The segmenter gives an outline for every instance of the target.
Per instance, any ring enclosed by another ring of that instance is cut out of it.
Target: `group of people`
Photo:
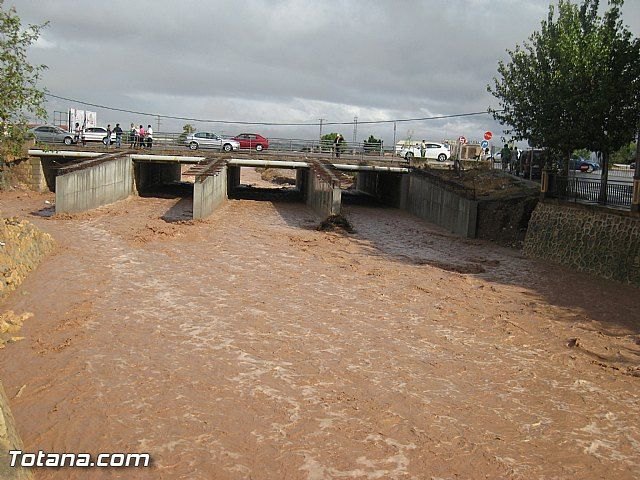
[[[130,141],[130,148],[147,148],[151,149],[153,142],[153,131],[151,125],[148,125],[146,129],[141,124],[137,128],[132,122],[129,133]]]
[[[128,133],[130,148],[152,148],[153,140],[153,130],[150,124],[146,129],[141,124],[137,128],[134,123],[131,123],[131,127]],[[110,123],[106,128],[106,135],[104,141],[107,148],[110,148],[111,144],[115,143],[116,148],[121,148],[124,131],[117,122],[113,130]],[[76,144],[82,142],[82,146],[86,146],[86,141],[85,128],[76,122],[74,129],[74,141]],[[115,134],[115,142],[112,142],[112,135]]]
[[[509,148],[508,144],[505,144],[501,151],[501,161],[503,170],[509,170],[509,172],[514,174],[519,175],[520,167],[520,152],[517,146],[514,146],[513,149]]]

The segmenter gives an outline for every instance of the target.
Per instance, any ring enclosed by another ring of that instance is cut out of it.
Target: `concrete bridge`
[[[41,163],[54,162],[56,166],[49,174],[49,186],[56,193],[55,213],[73,213],[85,211],[122,200],[132,195],[145,193],[162,186],[181,182],[186,174],[193,178],[192,207],[192,219],[204,218],[212,213],[240,187],[240,173],[242,167],[263,167],[296,169],[296,188],[301,198],[322,218],[341,213],[342,191],[341,187],[345,182],[345,171],[355,175],[355,187],[357,191],[373,196],[382,204],[407,210],[421,217],[439,224],[460,235],[474,238],[476,230],[477,202],[455,194],[433,184],[401,162],[382,161],[377,159],[365,162],[344,157],[339,159],[323,156],[276,154],[261,155],[213,153],[207,156],[177,155],[136,150],[121,151],[110,153],[91,151],[63,151],[30,149],[29,156],[40,159]]]

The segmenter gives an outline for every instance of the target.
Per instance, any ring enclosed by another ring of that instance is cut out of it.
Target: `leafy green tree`
[[[634,142],[630,142],[611,154],[610,161],[611,164],[629,164],[633,162],[636,156],[637,148],[637,144]]]
[[[36,41],[40,34],[40,30],[47,25],[29,25],[24,27],[14,7],[4,8],[4,0],[0,0],[0,160],[4,162],[8,155],[15,155],[21,150],[27,133],[28,115],[31,114],[40,119],[46,118],[46,112],[44,108],[44,91],[37,86],[42,71],[47,67],[43,65],[31,65],[27,60],[27,48]]]
[[[530,36],[528,42],[507,51],[511,61],[498,63],[499,78],[494,78],[493,84],[487,87],[489,92],[499,99],[502,109],[493,111],[494,118],[508,126],[506,133],[519,140],[527,139],[533,144],[561,153],[565,173],[569,172],[567,161],[573,151],[580,148],[601,152],[603,160],[603,175],[601,201],[606,201],[606,184],[609,154],[633,139],[638,126],[640,107],[640,41],[632,35],[622,22],[621,8],[624,0],[608,0],[608,8],[602,17],[598,15],[599,0],[586,0],[579,6],[568,0],[558,0],[557,11],[551,4],[547,19],[541,23],[541,29]]]
[[[185,124],[183,127],[183,132],[179,135],[178,139],[178,143],[183,143],[185,142],[188,135],[193,133],[197,130],[193,125],[189,124]]]
[[[576,159],[581,158],[589,159],[591,155],[591,152],[587,149],[582,149],[574,150],[574,151],[571,156],[572,159]]]
[[[370,135],[368,139],[364,140],[363,147],[365,152],[380,152],[382,149],[383,142],[381,139],[377,139],[372,135]]]
[[[337,132],[334,132],[323,135],[321,138],[321,147],[322,151],[329,150],[333,149],[334,143],[336,138],[338,134]],[[346,151],[347,147],[347,141],[342,141],[339,146],[339,151],[341,152]]]

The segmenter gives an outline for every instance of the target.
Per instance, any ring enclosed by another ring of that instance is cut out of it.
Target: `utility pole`
[[[322,150],[322,134],[323,122],[326,120],[322,118],[320,118],[319,121],[319,152],[323,151]]]
[[[396,142],[396,136],[397,128],[397,124],[394,120],[393,127],[393,153],[395,156]]]
[[[353,138],[354,139],[352,139],[354,146],[357,141],[357,133],[358,121],[358,117],[356,116],[354,116]]]
[[[155,132],[159,132],[160,130],[161,123],[161,119],[159,115],[157,117],[157,131]]]

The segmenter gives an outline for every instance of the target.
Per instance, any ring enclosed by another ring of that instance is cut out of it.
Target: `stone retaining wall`
[[[640,286],[640,215],[594,206],[562,203],[548,200],[539,203],[531,218],[523,250],[527,256],[545,259],[609,279]]]

